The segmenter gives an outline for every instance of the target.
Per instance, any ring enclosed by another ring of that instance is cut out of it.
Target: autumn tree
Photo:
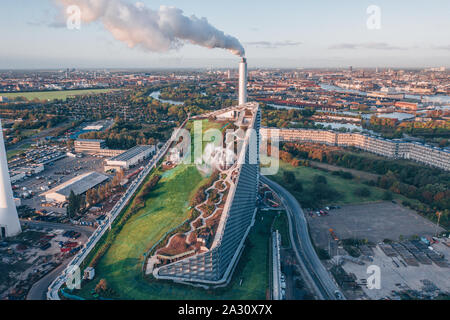
[[[99,294],[107,291],[108,289],[108,285],[106,279],[101,279],[98,283],[95,288],[95,292]]]

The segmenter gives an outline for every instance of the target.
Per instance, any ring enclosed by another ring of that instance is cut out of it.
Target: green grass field
[[[96,278],[91,282],[84,282],[80,291],[74,293],[88,299],[93,299],[92,291],[100,279],[106,279],[108,285],[117,295],[113,298],[138,300],[153,299],[265,299],[268,286],[268,249],[271,227],[276,213],[264,213],[269,219],[258,219],[247,240],[246,245],[231,282],[226,288],[211,290],[182,285],[171,282],[156,280],[151,277],[144,277],[142,270],[144,255],[167,231],[179,225],[188,217],[189,202],[198,188],[207,181],[199,172],[195,166],[185,165],[179,165],[174,169],[164,172],[160,181],[149,197],[144,208],[130,218],[119,233],[110,247],[96,265]],[[221,124],[203,120],[203,131],[212,128],[222,128]],[[189,124],[188,129],[193,125]]]
[[[66,100],[67,97],[77,95],[85,95],[92,94],[105,93],[113,91],[115,89],[88,89],[86,90],[74,90],[52,91],[48,91],[26,92],[2,93],[0,95],[1,96],[11,99],[19,97],[23,97],[28,100],[32,100],[36,99],[41,100],[56,100],[54,99]]]
[[[215,290],[206,290],[164,281],[150,280],[143,277],[142,266],[144,259],[143,254],[162,237],[165,232],[178,225],[187,218],[189,200],[199,186],[205,181],[194,166],[185,166],[181,165],[165,174],[147,202],[145,208],[130,218],[118,235],[114,242],[96,266],[96,277],[94,281],[83,283],[82,289],[76,294],[92,300],[91,292],[100,279],[106,279],[109,287],[118,294],[117,299],[265,299],[268,283],[267,264],[270,229],[273,221],[274,213],[266,214],[272,218],[259,220],[250,235],[231,284],[227,287]],[[242,278],[242,285],[239,284]]]
[[[120,294],[120,297],[125,299],[144,298],[142,290],[147,284],[143,281],[141,269],[145,252],[163,236],[165,232],[178,225],[188,217],[189,198],[202,182],[203,178],[195,167],[180,165],[162,178],[146,203],[146,207],[130,218],[118,235],[116,239],[99,263],[96,268],[99,278],[105,278],[113,289]]]
[[[209,142],[207,141],[203,141],[205,132],[210,129],[216,129],[220,130],[223,126],[223,124],[205,119],[201,120],[194,120],[197,121],[201,121],[202,123],[202,136],[199,135],[194,133],[194,124],[193,126],[194,121],[189,121],[186,126],[186,129],[190,131],[191,137],[191,161],[194,161],[196,156],[194,153],[195,151],[194,146],[194,142],[199,143],[196,141],[202,141],[202,151],[203,153],[206,146]]]
[[[342,205],[346,204],[361,203],[376,201],[381,201],[385,190],[380,188],[366,185],[356,179],[349,180],[333,175],[329,172],[309,167],[302,167],[304,166],[295,167],[280,160],[280,167],[278,173],[274,176],[268,178],[272,178],[279,183],[289,189],[289,186],[285,186],[283,179],[283,171],[292,171],[295,175],[297,180],[302,182],[304,190],[310,190],[313,186],[312,180],[315,175],[321,175],[325,176],[329,185],[337,191],[338,191],[340,195],[337,200],[331,202],[334,204]],[[370,190],[370,196],[364,197],[355,195],[355,190],[362,187],[364,187]],[[394,199],[412,201],[409,199],[397,194],[393,194]],[[296,198],[297,198],[301,201],[302,194],[294,190],[290,190]]]
[[[290,248],[290,245],[289,228],[287,215],[285,211],[282,211],[274,220],[274,222],[272,228],[274,231],[277,230],[279,231],[281,238],[282,247]]]

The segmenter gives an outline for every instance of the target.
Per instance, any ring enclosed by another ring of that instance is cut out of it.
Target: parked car
[[[51,247],[51,243],[47,242],[49,243],[44,244],[40,246],[40,249],[44,251]]]
[[[80,237],[81,235],[82,234],[78,232],[74,232],[71,237],[72,239],[76,239]]]

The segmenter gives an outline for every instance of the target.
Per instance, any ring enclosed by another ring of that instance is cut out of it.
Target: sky
[[[450,68],[450,0],[370,0],[318,0],[314,1],[292,0],[139,0],[148,7],[156,10],[162,5],[179,7],[187,16],[205,17],[216,28],[239,39],[245,48],[250,68],[261,67],[272,68],[379,67],[415,68],[444,66]],[[104,27],[101,22],[82,23],[80,30],[70,30],[65,27],[55,27],[58,12],[53,0],[2,0],[0,6],[0,69],[94,68],[184,68],[235,67],[240,59],[223,49],[209,49],[189,44],[168,52],[151,52],[138,48],[130,48],[122,42],[115,39]],[[366,26],[370,16],[366,10],[371,4],[380,7],[380,29],[370,29]]]

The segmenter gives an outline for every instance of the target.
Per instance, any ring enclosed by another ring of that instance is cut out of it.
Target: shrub
[[[387,191],[386,190],[383,194],[382,199],[388,201],[392,200],[393,198],[393,196],[391,192]]]
[[[99,294],[107,291],[108,289],[108,285],[106,280],[105,279],[101,279],[98,283],[95,288],[95,292]]]
[[[286,184],[290,185],[294,183],[295,181],[295,177],[294,173],[289,171],[285,171],[284,173],[283,171],[283,179]]]
[[[325,176],[319,175],[315,175],[313,178],[313,183],[316,184],[327,184],[327,180]]]
[[[353,179],[353,177],[352,173],[343,171],[341,174],[341,177],[345,179],[349,179],[347,180]]]
[[[362,197],[366,197],[370,196],[371,193],[369,189],[365,187],[360,187],[362,188],[357,188],[354,192],[355,195],[358,196]]]
[[[303,190],[303,185],[301,181],[297,180],[293,185],[293,190],[296,192],[302,192]]]

